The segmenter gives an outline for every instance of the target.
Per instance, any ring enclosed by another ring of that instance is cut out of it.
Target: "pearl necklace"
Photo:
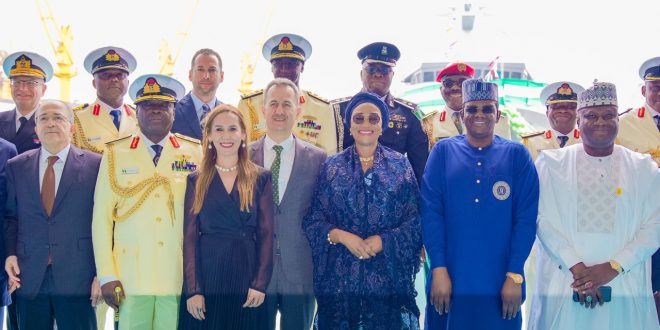
[[[369,157],[359,157],[360,161],[363,163],[367,163],[373,161],[374,157],[373,155]]]
[[[233,167],[227,168],[222,167],[216,164],[215,166],[218,171],[226,173],[235,171],[238,167],[238,164],[234,165]]]

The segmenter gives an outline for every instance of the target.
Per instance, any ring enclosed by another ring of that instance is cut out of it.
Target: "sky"
[[[588,87],[594,79],[616,83],[619,95],[620,110],[642,104],[638,68],[646,59],[660,55],[657,15],[660,10],[660,1],[595,1],[589,0],[517,1],[472,1],[476,17],[473,31],[465,32],[459,27],[464,1],[418,0],[396,1],[337,0],[333,1],[267,0],[244,1],[200,0],[192,18],[188,35],[176,64],[174,75],[189,89],[188,71],[192,54],[199,48],[212,48],[221,53],[225,78],[218,91],[219,99],[236,105],[240,95],[237,90],[241,79],[241,58],[247,55],[256,59],[253,90],[263,88],[272,77],[269,64],[261,55],[260,42],[275,34],[286,32],[300,34],[308,39],[314,47],[300,82],[301,87],[331,99],[355,94],[361,87],[357,50],[371,42],[384,41],[397,45],[403,54],[396,67],[392,90],[396,96],[408,88],[401,81],[424,62],[461,61],[490,61],[498,55],[503,62],[525,62],[534,80],[547,83],[567,79]],[[110,45],[122,47],[133,53],[138,62],[137,69],[128,79],[159,71],[158,50],[164,39],[175,49],[179,41],[177,34],[185,25],[194,6],[195,0],[142,0],[85,1],[49,0],[52,11],[59,25],[70,25],[74,38],[72,52],[78,74],[72,81],[72,102],[92,102],[95,98],[91,75],[83,69],[82,60],[93,49]],[[34,51],[54,62],[55,57],[40,19],[36,1],[0,0],[4,9],[0,48],[10,53],[21,50]],[[59,98],[59,81],[55,78],[49,82],[46,98]]]

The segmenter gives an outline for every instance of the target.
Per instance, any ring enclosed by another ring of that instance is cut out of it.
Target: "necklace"
[[[226,173],[235,171],[237,169],[238,165],[238,164],[235,165],[229,168],[225,168],[220,166],[216,164],[215,166],[218,171]]]
[[[359,157],[360,161],[363,163],[367,163],[373,161],[374,157],[373,155],[369,157]]]

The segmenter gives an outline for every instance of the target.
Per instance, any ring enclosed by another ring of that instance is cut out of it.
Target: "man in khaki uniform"
[[[577,143],[581,143],[579,130],[576,126],[577,114],[577,94],[585,90],[578,84],[566,81],[551,84],[545,87],[541,92],[540,99],[545,102],[546,108],[546,114],[551,128],[547,130],[521,135],[522,144],[525,145],[533,159],[535,160],[541,150],[550,149],[557,149]]]
[[[464,126],[460,118],[459,112],[463,106],[462,82],[466,80],[474,77],[474,69],[468,64],[459,62],[450,64],[438,74],[436,81],[441,83],[440,90],[442,97],[446,104],[443,110],[433,111],[425,115],[422,122],[429,141],[429,149],[440,139],[451,137],[464,134]],[[511,131],[508,119],[503,113],[497,123],[496,122],[494,133],[499,136],[507,139],[511,139]]]
[[[92,84],[97,92],[97,98],[94,102],[74,108],[75,120],[74,145],[80,148],[102,154],[105,143],[133,134],[137,126],[137,120],[135,110],[123,102],[128,88],[128,75],[137,68],[135,58],[127,51],[121,48],[109,46],[97,49],[88,54],[84,61],[85,68],[93,77]]]
[[[341,123],[341,118],[338,112],[331,109],[329,101],[312,92],[301,89],[300,103],[302,108],[302,112],[295,125],[293,131],[297,137],[316,146],[325,150],[329,156],[338,152],[339,140],[343,136],[343,127]],[[299,86],[300,75],[304,70],[305,61],[310,57],[312,50],[311,44],[301,36],[293,34],[277,34],[265,42],[262,50],[264,58],[271,62],[274,78],[287,78]],[[248,142],[256,141],[265,135],[266,129],[266,120],[261,110],[263,105],[263,89],[248,94],[242,95],[238,105],[239,110],[247,121]]]
[[[130,94],[137,106],[139,119],[139,131],[130,136],[107,143],[102,160],[97,183],[92,230],[95,260],[102,292],[107,304],[119,311],[119,329],[177,329],[179,298],[182,287],[182,247],[183,209],[187,175],[196,169],[201,158],[201,148],[198,140],[170,133],[174,115],[174,104],[185,92],[183,85],[170,77],[154,74],[139,77],[130,87]]]
[[[656,163],[660,166],[660,57],[656,57],[648,60],[641,65],[639,72],[640,77],[645,81],[641,90],[646,102],[642,107],[635,109],[629,109],[620,115],[620,123],[619,132],[617,138],[617,143],[637,152],[650,154]]]

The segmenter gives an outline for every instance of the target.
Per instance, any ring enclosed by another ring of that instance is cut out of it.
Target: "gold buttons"
[[[156,217],[155,221],[156,219],[156,222],[160,223],[162,219],[160,218],[162,217]]]
[[[157,193],[153,196],[156,198],[160,198],[160,194],[158,193]]]
[[[161,247],[165,244],[164,243],[163,241],[159,241],[158,244],[159,247]]]

